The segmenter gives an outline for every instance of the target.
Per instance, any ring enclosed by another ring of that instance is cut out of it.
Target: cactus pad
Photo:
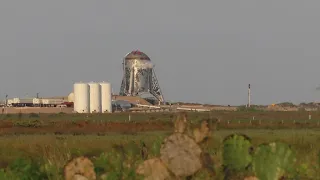
[[[232,134],[224,139],[223,150],[223,163],[224,167],[230,170],[234,170],[238,171],[245,170],[250,164],[252,160],[252,156],[251,153],[252,147],[250,139],[247,136],[239,134]]]
[[[260,180],[277,180],[283,176],[285,172],[289,170],[291,168],[295,161],[295,155],[292,149],[286,144],[279,142],[272,142],[274,143],[260,145],[256,150],[255,154],[253,158],[253,169],[256,175],[259,179]]]

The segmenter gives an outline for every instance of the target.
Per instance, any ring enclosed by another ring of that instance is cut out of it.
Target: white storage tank
[[[90,94],[90,113],[101,113],[101,88],[99,83],[91,82],[90,84],[89,82]]]
[[[101,84],[100,82],[101,88],[101,99],[102,111],[103,113],[107,112],[111,113],[112,111],[112,96],[111,92],[112,94],[111,84],[106,82],[102,82]]]
[[[89,105],[90,99],[89,90],[89,86],[87,83],[83,83],[79,82],[81,83],[75,83],[74,86],[74,111],[80,113],[89,113]]]
[[[69,94],[68,97],[68,102],[74,102],[74,93],[73,92]]]

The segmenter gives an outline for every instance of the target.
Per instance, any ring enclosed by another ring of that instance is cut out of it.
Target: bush
[[[39,114],[35,113],[30,113],[29,116],[29,118],[39,118],[40,117]]]
[[[263,111],[263,110],[256,108],[258,107],[253,107],[239,106],[237,109],[237,111],[244,112],[259,112]]]
[[[18,159],[14,161],[10,166],[9,164],[9,171],[16,177],[17,177],[22,180],[40,180],[47,179],[47,177],[45,173],[41,171],[40,165],[34,161],[30,160],[32,159],[19,158]]]
[[[54,118],[61,117],[67,114],[63,112],[58,112],[60,113],[54,113],[49,115],[48,117],[50,118]]]
[[[43,124],[39,121],[41,120],[35,119],[34,120],[30,120],[28,121],[24,120],[14,121],[14,126],[27,127],[39,127]]]

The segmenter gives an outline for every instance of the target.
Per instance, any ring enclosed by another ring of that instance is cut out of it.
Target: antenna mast
[[[251,88],[249,83],[248,88],[248,106],[250,109],[251,103]]]

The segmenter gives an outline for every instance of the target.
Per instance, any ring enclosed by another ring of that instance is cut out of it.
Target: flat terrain
[[[149,154],[148,158],[159,156],[159,150],[162,140],[173,131],[173,124],[176,114],[172,113],[133,113],[97,114],[66,114],[62,113],[32,114],[1,114],[0,119],[0,167],[6,171],[6,178],[14,179],[12,173],[17,173],[21,171],[25,176],[30,171],[37,171],[44,176],[38,179],[63,179],[62,168],[73,157],[84,155],[93,160],[98,176],[108,172],[108,179],[118,179],[114,172],[119,172],[119,159],[113,159],[119,157],[120,152],[115,149],[115,145],[124,146],[131,158],[125,160],[132,167],[121,169],[123,179],[141,179],[142,177],[134,175],[135,168],[143,161],[140,152],[142,141],[146,144]],[[297,160],[296,171],[298,179],[316,179],[320,177],[318,165],[318,153],[320,149],[320,112],[314,112],[227,112],[219,111],[207,113],[193,112],[188,114],[188,119],[191,127],[199,126],[199,122],[204,119],[210,119],[210,126],[213,130],[212,136],[203,148],[213,159],[216,179],[223,179],[222,163],[223,139],[230,134],[237,133],[245,134],[252,139],[252,143],[256,148],[259,144],[280,141],[290,144],[297,152]],[[209,179],[210,175],[207,171],[203,170],[195,175],[194,179]],[[23,168],[26,162],[16,159],[20,158],[25,159],[30,159],[38,164],[30,167],[31,169]],[[133,142],[138,149],[132,146],[129,142]]]
[[[53,179],[63,179],[61,170],[69,158],[85,155],[94,161],[98,161],[102,153],[110,153],[116,157],[118,152],[113,149],[113,145],[126,145],[132,141],[140,148],[140,142],[145,142],[149,153],[149,158],[158,156],[158,152],[155,148],[159,147],[161,141],[169,132],[162,132],[153,132],[139,133],[134,135],[118,134],[108,134],[103,136],[89,135],[84,136],[62,135],[22,135],[2,136],[0,139],[0,151],[1,167],[4,168],[11,164],[18,157],[32,157],[44,165],[51,166],[44,172],[48,174],[53,174]],[[314,168],[317,164],[317,154],[320,148],[320,131],[314,130],[219,130],[212,133],[213,137],[204,148],[213,158],[217,179],[223,179],[223,172],[221,168],[222,164],[222,140],[228,135],[234,133],[240,133],[245,134],[252,138],[252,142],[255,147],[262,143],[267,143],[278,140],[291,144],[297,152],[297,168],[301,175],[302,179],[316,179],[320,173]],[[112,160],[112,162],[108,161],[105,162],[105,171],[114,171],[110,165],[116,165],[119,160]],[[139,152],[133,150],[137,158],[135,163],[133,163],[133,168],[136,168],[139,162],[143,162]],[[206,171],[201,171],[196,175],[197,179],[207,179],[209,176]],[[129,173],[127,168],[123,173]],[[96,162],[97,167],[100,164]],[[307,168],[306,173],[305,168]]]
[[[173,125],[174,113],[125,113],[103,114],[66,114],[62,113],[36,114],[33,113],[29,114],[4,114],[0,115],[0,135],[15,134],[72,134],[76,135],[85,134],[100,134],[113,132],[114,133],[134,133],[150,131],[166,131],[171,130]],[[212,119],[216,129],[299,129],[303,128],[314,129],[320,129],[320,112],[231,112],[216,112],[196,112],[188,113],[188,118],[191,125],[197,124],[204,119]],[[309,115],[311,115],[311,119],[309,119]]]

